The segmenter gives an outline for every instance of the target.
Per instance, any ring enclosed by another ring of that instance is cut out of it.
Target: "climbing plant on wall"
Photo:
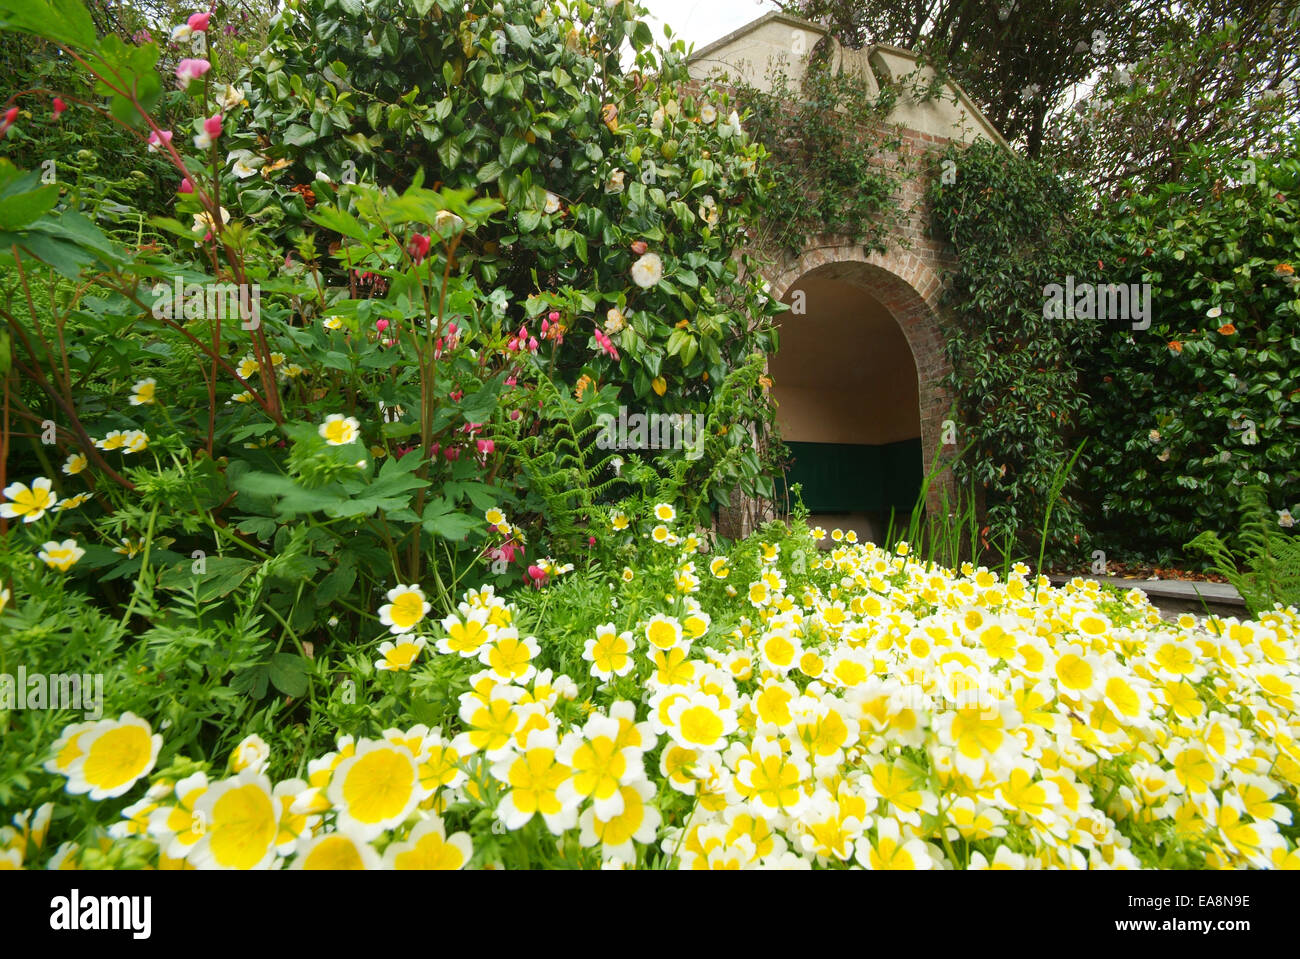
[[[946,345],[951,371],[945,383],[956,399],[957,448],[967,449],[955,466],[959,482],[983,492],[987,512],[983,534],[987,542],[1025,541],[1044,520],[1054,477],[1078,444],[1078,426],[1086,398],[1080,388],[1079,361],[1097,343],[1100,327],[1094,316],[1054,310],[1047,291],[1054,284],[1104,282],[1094,240],[1079,213],[1078,196],[1045,166],[1012,155],[992,144],[979,142],[966,149],[953,145],[938,158],[930,192],[938,232],[953,244],[959,262],[944,300],[951,320]],[[1083,529],[1077,500],[1068,481],[1053,510],[1049,556],[1081,552]]]
[[[733,80],[752,138],[766,149],[763,168],[770,180],[761,222],[760,244],[775,250],[799,252],[813,234],[827,234],[857,238],[869,249],[882,249],[901,213],[896,199],[898,184],[911,173],[898,162],[899,138],[884,122],[896,100],[897,92],[888,86],[875,93],[853,73],[833,73],[822,59],[814,57],[799,85],[777,67],[769,72],[765,88]]]

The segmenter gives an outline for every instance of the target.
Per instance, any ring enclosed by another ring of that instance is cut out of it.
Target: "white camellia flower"
[[[554,194],[548,191],[546,197],[544,208],[544,213],[551,214],[558,212],[561,206],[560,199]]]
[[[701,219],[710,227],[714,226],[718,221],[719,215],[714,197],[711,195],[705,195],[701,200],[698,212]]]
[[[255,168],[245,163],[243,159],[237,159],[232,167],[232,171],[237,178],[244,179],[253,175],[257,172]]]
[[[663,276],[663,267],[661,259],[657,254],[649,252],[640,257],[633,265],[631,269],[631,275],[634,283],[643,288],[649,288],[655,286]]]
[[[705,104],[700,111],[700,121],[706,124],[712,124],[717,118],[717,112],[715,107],[710,104]]]
[[[623,192],[625,185],[625,172],[622,170],[616,170],[611,175],[605,186],[605,192],[615,194]]]
[[[665,113],[663,108],[657,108],[652,115],[651,124],[651,128],[655,130],[662,130],[665,120]]]
[[[193,229],[196,233],[201,230],[208,232],[212,231],[214,224],[214,220],[208,212],[204,211],[193,215]],[[222,207],[220,210],[220,214],[223,225],[229,222],[230,218],[229,211]]]
[[[1278,526],[1285,528],[1294,528],[1295,522],[1292,512],[1288,509],[1284,509],[1277,511],[1278,515]]]
[[[226,84],[219,93],[219,102],[224,109],[228,111],[237,107],[243,102],[244,96],[242,89],[231,84]]]
[[[172,42],[177,43],[190,39],[192,32],[191,28],[186,24],[181,24],[174,27],[171,32],[170,39]]]

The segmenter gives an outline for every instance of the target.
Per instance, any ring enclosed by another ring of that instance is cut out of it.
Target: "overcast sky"
[[[638,0],[650,13],[649,20],[658,40],[663,42],[662,25],[665,21],[672,27],[675,37],[679,36],[697,49],[724,36],[765,13],[777,8],[771,0]]]

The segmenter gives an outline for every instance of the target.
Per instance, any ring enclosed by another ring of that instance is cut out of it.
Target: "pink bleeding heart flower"
[[[183,194],[192,194],[194,190],[193,184],[189,178],[183,178],[177,192]]]
[[[449,398],[454,402],[459,402],[462,398],[464,394],[462,390],[457,390],[449,393]]]
[[[517,421],[521,418],[522,414],[522,410],[515,409],[510,412],[509,417],[511,421]]]
[[[493,440],[489,439],[480,439],[475,442],[479,453],[485,455],[493,453],[495,450],[495,445]]]
[[[191,15],[187,20],[187,24],[192,31],[197,32],[205,32],[209,27],[209,23],[211,16],[211,12],[196,13]]]
[[[597,544],[597,540],[594,535],[589,537],[589,546],[593,546],[593,547]]]
[[[458,330],[458,325],[454,322],[450,322],[448,325],[448,336],[455,336]]]
[[[539,344],[536,337],[531,337],[528,342],[528,347],[530,352],[536,353],[539,348]]]
[[[557,323],[560,319],[560,313],[557,311],[551,311],[548,315],[551,323]]]
[[[423,234],[417,233],[412,236],[409,244],[408,249],[414,260],[418,263],[422,262],[427,256],[431,248],[431,241],[429,237]]]
[[[390,325],[390,321],[384,317],[376,321],[375,325],[376,331],[382,332],[388,329]]]
[[[53,100],[53,118],[58,119],[60,115],[68,109],[66,103],[61,98],[56,96]]]
[[[505,385],[512,387],[517,385],[517,378],[513,375],[507,377],[505,381]]]
[[[223,115],[219,113],[204,120],[204,131],[210,138],[215,139],[221,135],[223,127]]]
[[[172,131],[168,130],[156,130],[150,133],[148,140],[148,148],[149,152],[156,152],[164,146],[171,144],[173,136]]]
[[[184,58],[178,64],[176,68],[176,74],[182,89],[187,88],[190,82],[201,77],[209,71],[212,66],[207,59]]]
[[[20,109],[15,105],[5,112],[2,121],[0,121],[0,135],[3,135],[16,119]]]
[[[449,461],[455,461],[459,459],[460,453],[460,449],[457,447],[448,447],[444,452],[445,458]]]
[[[545,583],[547,576],[546,572],[539,566],[535,565],[531,565],[527,568],[526,577],[532,581],[531,585],[538,588]]]
[[[434,460],[439,456],[441,448],[439,442],[434,442],[431,447],[429,459]]]

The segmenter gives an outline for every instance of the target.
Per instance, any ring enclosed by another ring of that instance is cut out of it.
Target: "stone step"
[[[1232,585],[1223,583],[1177,580],[1147,579],[1078,574],[1080,578],[1091,580],[1125,591],[1136,588],[1144,592],[1165,617],[1171,618],[1186,611],[1200,616],[1207,613],[1244,618],[1247,614],[1244,600]],[[1048,577],[1054,585],[1063,584],[1076,576],[1052,575]]]

